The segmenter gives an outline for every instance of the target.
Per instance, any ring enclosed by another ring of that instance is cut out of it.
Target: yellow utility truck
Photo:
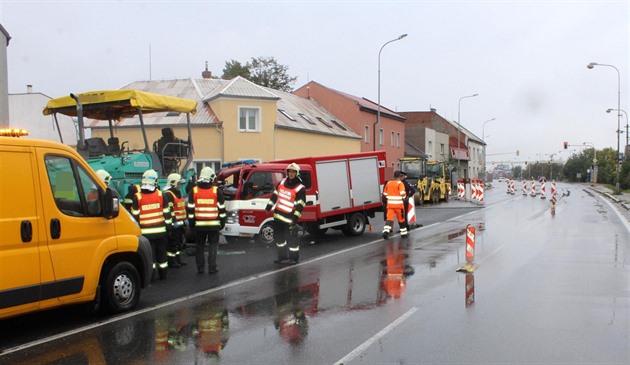
[[[0,242],[0,319],[27,313],[71,304],[90,303],[90,310],[105,309],[115,313],[130,310],[139,302],[141,290],[151,281],[152,259],[150,243],[142,235],[137,223],[125,209],[119,208],[119,200],[78,153],[66,145],[54,142],[19,137],[27,132],[15,129],[1,129],[0,134],[0,164],[3,172],[0,176],[0,231],[2,235]]]

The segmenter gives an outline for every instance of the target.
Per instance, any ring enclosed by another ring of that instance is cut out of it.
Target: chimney
[[[202,77],[205,79],[210,79],[212,78],[212,74],[209,70],[208,72],[208,63],[206,60],[205,65],[205,71],[202,72]]]
[[[436,109],[434,108],[430,108],[431,113],[432,112],[436,112]]]
[[[32,85],[30,84],[25,85],[27,86],[27,93],[30,93],[28,94],[32,93]]]

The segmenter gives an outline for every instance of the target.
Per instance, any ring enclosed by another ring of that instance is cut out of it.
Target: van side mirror
[[[114,196],[113,192],[110,188],[106,188],[103,200],[103,214],[104,218],[109,219],[116,218],[119,214],[119,198]]]

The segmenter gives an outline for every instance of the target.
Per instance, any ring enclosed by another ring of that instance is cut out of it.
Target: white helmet
[[[198,182],[212,182],[215,180],[216,176],[215,171],[210,167],[204,167],[201,171],[198,180]]]
[[[183,183],[184,181],[179,173],[173,173],[167,176],[167,182],[170,186],[175,187],[176,187],[178,183]]]
[[[98,176],[100,180],[104,182],[106,186],[110,186],[109,185],[111,179],[111,175],[108,172],[103,169],[100,169],[96,171],[96,175]]]
[[[156,171],[152,169],[149,169],[143,173],[141,181],[143,185],[145,184],[150,185],[157,186],[157,182],[158,176]]]
[[[296,171],[299,176],[300,171],[300,167],[295,163],[292,163],[288,165],[286,169],[288,172],[288,170],[292,170]]]

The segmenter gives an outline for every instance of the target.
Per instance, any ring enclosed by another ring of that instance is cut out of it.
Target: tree
[[[279,64],[273,57],[260,57],[256,58],[252,58],[246,65],[250,72],[250,76],[249,80],[259,85],[287,92],[292,92],[292,86],[298,78],[296,77],[291,77],[287,74],[288,66]]]
[[[249,80],[250,78],[250,73],[249,69],[247,65],[243,65],[237,61],[233,59],[225,62],[225,66],[223,70],[223,74],[221,78],[225,80],[230,80],[238,76],[242,77]]]
[[[275,58],[271,57],[263,57],[253,58],[243,66],[240,62],[234,60],[226,61],[223,71],[222,79],[229,80],[235,77],[240,76],[258,85],[287,92],[292,92],[292,87],[298,77],[291,77],[287,74],[288,66],[279,64]]]

